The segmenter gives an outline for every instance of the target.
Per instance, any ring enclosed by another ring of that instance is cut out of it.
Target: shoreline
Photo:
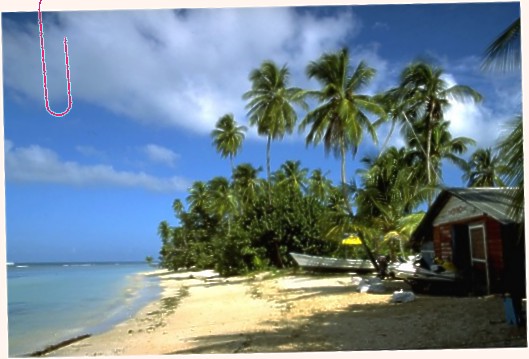
[[[142,309],[146,306],[160,300],[161,288],[158,281],[154,286],[157,289],[149,288],[154,285],[147,282],[150,278],[155,277],[167,271],[153,268],[153,270],[134,273],[131,276],[137,276],[146,283],[138,290],[136,295],[130,303],[117,311],[113,311],[109,316],[97,323],[78,331],[78,333],[69,337],[65,336],[61,339],[50,344],[45,344],[30,351],[24,354],[18,354],[14,357],[40,357],[77,342],[93,336],[102,334],[112,330],[115,327],[135,316]],[[129,286],[126,291],[134,290],[135,286]]]
[[[245,277],[220,278],[211,271],[177,273],[160,270],[146,274],[159,277],[162,290],[160,298],[146,305],[131,318],[118,324],[109,331],[86,338],[48,353],[43,356],[88,356],[255,353],[328,351],[445,349],[478,348],[527,348],[527,333],[523,330],[506,325],[502,300],[499,296],[476,297],[448,297],[417,295],[415,301],[407,303],[391,303],[392,293],[400,289],[408,290],[407,285],[399,281],[383,281],[387,291],[381,294],[359,293],[350,275],[328,276],[317,276],[301,273],[296,275],[263,273]]]
[[[47,354],[74,343],[83,340],[92,336],[92,334],[84,334],[68,339],[64,340],[58,343],[50,345],[41,350],[38,350],[29,354],[21,356],[24,357],[41,357]]]
[[[150,267],[144,263],[84,263],[77,265],[61,263],[27,263],[22,267],[8,268],[7,279],[10,287],[7,310],[9,319],[6,338],[9,356],[20,357],[41,354],[51,348],[83,335],[95,335],[106,331],[135,315],[139,309],[159,298],[161,290],[158,279],[142,275],[145,271],[151,273],[157,268]]]

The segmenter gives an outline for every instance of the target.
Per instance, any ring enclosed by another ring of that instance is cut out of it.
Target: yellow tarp
[[[359,237],[352,235],[342,240],[342,244],[347,245],[361,245],[361,241],[360,241]]]

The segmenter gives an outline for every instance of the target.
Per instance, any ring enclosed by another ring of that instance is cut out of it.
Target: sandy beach
[[[493,295],[484,297],[452,297],[417,294],[414,301],[394,304],[391,300],[394,290],[410,290],[403,281],[384,280],[385,293],[360,293],[350,275],[317,276],[300,273],[278,276],[268,273],[246,277],[220,278],[209,272],[179,274],[159,271],[151,274],[159,276],[163,292],[160,299],[148,305],[133,317],[105,333],[93,336],[46,354],[48,356],[94,356],[179,354],[248,353],[422,349],[488,348],[527,347],[527,332],[506,324],[502,297]]]

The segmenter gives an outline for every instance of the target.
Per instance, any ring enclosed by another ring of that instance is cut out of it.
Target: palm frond
[[[485,51],[484,59],[481,66],[483,70],[509,71],[520,68],[521,50],[520,42],[521,26],[521,21],[519,17],[501,33],[498,38],[493,41]]]

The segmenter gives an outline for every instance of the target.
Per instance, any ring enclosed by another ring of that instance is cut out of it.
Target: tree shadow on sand
[[[320,297],[325,300],[335,296],[349,293],[353,296],[358,295],[351,286],[317,286],[304,288],[283,289],[281,297],[274,300],[283,305],[284,315],[280,320],[263,322],[264,325],[275,329],[250,331],[228,334],[215,334],[188,338],[197,344],[191,349],[168,354],[261,353],[282,352],[337,351],[445,349],[527,347],[527,335],[525,330],[510,327],[505,323],[502,298],[492,296],[479,298],[467,297],[417,296],[415,301],[407,303],[370,303],[352,304],[337,310],[316,310],[304,315],[292,314],[289,309],[297,304],[302,305],[304,300]],[[240,318],[242,328],[245,318]]]

